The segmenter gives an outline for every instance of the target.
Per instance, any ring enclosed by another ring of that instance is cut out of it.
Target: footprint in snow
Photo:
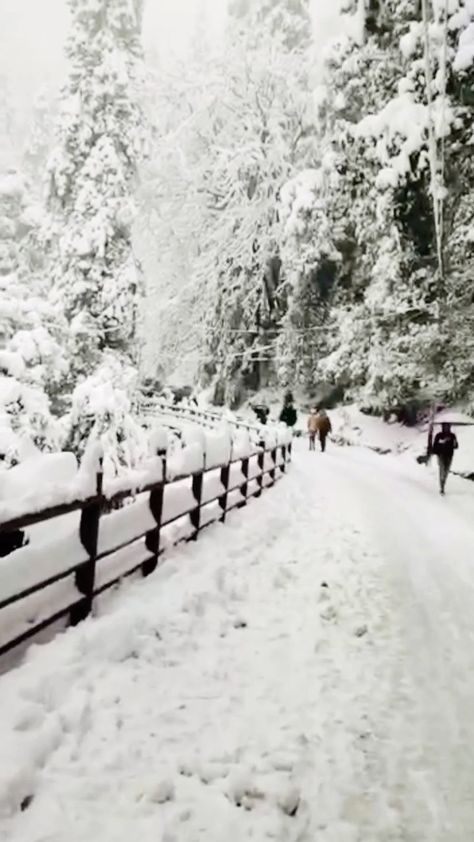
[[[327,607],[320,611],[320,618],[326,622],[331,622],[336,620],[338,616],[336,608],[332,605],[328,605]]]

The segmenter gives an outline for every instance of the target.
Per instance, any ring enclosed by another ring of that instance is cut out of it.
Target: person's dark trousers
[[[315,449],[315,435],[314,433],[310,433],[309,436],[309,449],[310,451],[314,451]]]
[[[442,494],[444,494],[446,481],[449,473],[452,461],[452,456],[448,457],[438,456],[439,474],[440,490]]]
[[[321,451],[324,452],[325,452],[326,445],[326,441],[327,435],[325,434],[320,434],[320,439]]]

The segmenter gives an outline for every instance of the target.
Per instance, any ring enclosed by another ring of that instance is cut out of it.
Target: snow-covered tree
[[[53,284],[56,297],[63,303],[71,328],[72,358],[76,374],[90,374],[98,365],[102,350],[109,349],[133,355],[141,296],[141,282],[131,246],[131,231],[134,214],[132,191],[137,165],[144,150],[144,122],[137,88],[141,75],[141,54],[140,35],[142,11],[142,0],[70,0],[72,31],[67,47],[70,70],[68,83],[63,90],[57,144],[50,161],[49,207],[51,212],[50,242],[59,245],[53,267]]]
[[[54,129],[58,116],[57,112],[58,104],[56,92],[45,86],[37,94],[32,105],[31,118],[23,156],[23,164],[24,170],[33,189],[39,200],[44,201],[44,194],[47,187],[47,169],[48,161],[54,142]]]
[[[43,272],[41,250],[37,238],[40,216],[37,208],[29,199],[28,187],[19,172],[11,171],[0,177],[0,332],[2,349],[0,353],[0,456],[6,466],[19,460],[26,444],[32,443],[41,449],[53,449],[59,446],[62,434],[61,427],[51,414],[49,396],[57,397],[60,382],[68,367],[61,348],[65,326],[60,313],[49,304],[47,298],[47,286]]]
[[[278,379],[283,386],[298,384],[313,392],[318,363],[327,346],[325,337],[327,317],[336,282],[339,277],[342,263],[342,256],[336,245],[338,231],[329,213],[328,200],[333,191],[338,191],[340,178],[332,158],[329,154],[319,168],[304,171],[286,184],[281,192],[281,216],[284,224],[281,242],[281,254],[284,277],[284,313],[278,343]]]
[[[160,246],[160,288],[168,278],[168,287],[157,309],[165,369],[176,370],[179,359],[199,358],[203,382],[214,385],[216,398],[235,402],[263,382],[270,375],[280,315],[278,289],[280,282],[278,191],[304,161],[311,161],[312,101],[309,80],[311,65],[309,50],[311,27],[307,4],[288,1],[277,5],[259,0],[253,3],[230,4],[228,27],[221,43],[204,52],[198,48],[186,67],[175,73],[169,91],[172,108],[160,107],[160,113],[172,116],[157,145],[153,233]]]
[[[352,241],[350,282],[341,285],[333,300],[329,337],[332,348],[321,368],[322,374],[343,382],[349,395],[378,410],[416,400],[423,402],[438,397],[448,399],[460,395],[459,378],[452,375],[459,349],[455,352],[452,339],[468,318],[466,309],[456,308],[456,300],[460,300],[460,266],[453,275],[451,252],[460,238],[455,229],[457,212],[471,207],[472,174],[466,158],[464,182],[457,179],[455,157],[468,141],[470,117],[456,80],[456,58],[460,27],[467,26],[468,12],[456,3],[449,5],[448,18],[437,4],[423,24],[418,3],[408,0],[402,3],[364,3],[364,38],[342,40],[332,49],[328,61],[323,113],[328,135],[345,160],[339,201],[346,195],[350,237]],[[464,370],[463,383],[469,376]]]
[[[223,73],[224,90],[215,125],[217,130],[211,148],[214,153],[203,174],[203,186],[212,218],[201,259],[201,271],[206,278],[207,324],[207,359],[203,368],[207,378],[215,380],[218,397],[238,403],[250,391],[264,385],[269,368],[267,361],[273,357],[281,312],[279,299],[281,282],[279,191],[300,165],[313,159],[310,144],[313,117],[309,83],[310,59],[308,50],[310,27],[304,4],[281,4],[277,15],[268,3],[256,3],[244,16],[230,23],[231,40]],[[291,31],[296,37],[287,40]]]
[[[171,293],[161,311],[167,325],[182,325],[174,337],[192,337],[189,348],[204,350],[203,380],[214,384],[216,398],[237,403],[276,374],[282,386],[297,379],[306,389],[344,387],[346,395],[377,411],[434,399],[465,399],[472,395],[472,242],[474,186],[472,159],[473,25],[470,5],[412,0],[345,0],[343,5],[350,22],[325,55],[323,83],[311,91],[314,76],[306,4],[297,0],[275,4],[266,0],[232,0],[224,56],[199,57],[190,76],[175,81],[181,93],[175,121],[164,134],[165,178],[158,179],[162,197],[158,237]],[[181,339],[176,339],[169,357],[179,359]]]

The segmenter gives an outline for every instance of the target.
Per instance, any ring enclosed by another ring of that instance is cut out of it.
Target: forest
[[[0,173],[0,453],[4,468],[17,463],[32,450],[70,450],[80,456],[91,437],[104,440],[112,471],[136,463],[148,446],[137,408],[144,381],[158,391],[170,383],[205,391],[213,403],[237,408],[263,392],[294,389],[308,401],[347,402],[379,415],[417,411],[438,402],[474,409],[474,161],[474,2],[457,0],[341,0],[340,33],[320,44],[308,0],[229,0],[223,36],[209,40],[204,17],[198,16],[189,54],[162,68],[159,55],[152,63],[143,52],[144,0],[69,0],[70,34],[64,46],[68,68],[57,97],[39,98],[16,165]],[[4,91],[0,96],[0,118],[7,127],[12,103]]]

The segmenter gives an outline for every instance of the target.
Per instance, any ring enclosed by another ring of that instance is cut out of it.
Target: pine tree
[[[56,297],[63,302],[71,327],[74,370],[76,374],[90,374],[99,363],[101,352],[107,349],[126,354],[133,354],[141,292],[141,283],[131,247],[131,228],[134,216],[134,204],[131,193],[137,165],[144,149],[143,115],[139,103],[137,88],[141,71],[140,33],[142,10],[141,0],[70,0],[72,32],[67,48],[70,69],[69,80],[63,91],[57,144],[50,162],[49,206],[52,218],[50,237],[52,243],[58,243],[58,254],[54,264],[53,284]]]

